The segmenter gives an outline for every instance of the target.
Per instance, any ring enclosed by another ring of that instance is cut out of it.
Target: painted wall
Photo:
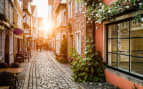
[[[111,84],[112,84],[117,87],[120,87],[122,89],[134,89],[134,88],[136,85],[137,89],[143,89],[143,86],[141,86],[137,84],[134,85],[134,83],[124,78],[113,73],[106,70],[105,69],[105,73],[106,81]],[[112,77],[111,78],[111,76],[112,76]]]
[[[99,25],[101,24],[95,24],[95,39],[96,51],[98,51],[102,54],[100,54],[103,58],[103,24]]]
[[[116,0],[101,0],[107,5],[109,5],[115,1],[118,1]]]

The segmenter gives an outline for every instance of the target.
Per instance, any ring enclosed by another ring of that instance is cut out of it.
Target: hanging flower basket
[[[21,35],[23,32],[23,30],[19,28],[15,28],[13,32],[13,33],[17,35]]]

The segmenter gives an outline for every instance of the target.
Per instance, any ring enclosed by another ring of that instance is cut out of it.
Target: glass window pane
[[[143,65],[143,58],[141,58],[131,57],[131,71],[136,73],[143,74],[143,67],[142,69]]]
[[[129,22],[121,22],[123,23],[119,23],[118,26],[118,38],[129,38]]]
[[[137,20],[132,20],[131,23],[131,37],[143,37],[143,21],[142,23],[140,22],[135,21]]]
[[[129,56],[122,55],[118,55],[119,63],[119,68],[126,69],[128,72],[129,68]]]
[[[117,38],[117,25],[115,24],[111,24],[113,25],[109,25],[108,28],[108,38]]]
[[[131,39],[131,55],[134,56],[142,56],[143,58],[143,39]],[[142,32],[142,34],[143,34],[143,33]]]
[[[129,39],[118,39],[118,51],[120,54],[124,54],[129,55]]]
[[[112,52],[117,53],[117,39],[108,39],[108,52]]]
[[[131,37],[143,37],[143,33],[142,35],[143,31],[143,22],[139,22],[135,20],[132,20],[131,23]]]
[[[108,53],[108,63],[110,66],[117,67],[117,54]]]

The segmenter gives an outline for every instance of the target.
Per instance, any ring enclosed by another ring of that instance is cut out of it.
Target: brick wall
[[[70,44],[70,49],[71,47],[71,46],[75,48],[76,48],[76,44],[75,46],[76,42],[75,44],[76,38],[76,33],[80,32],[81,34],[81,54],[84,58],[84,52],[86,43],[86,39],[87,39],[89,35],[90,37],[92,32],[92,28],[91,25],[86,23],[87,22],[87,18],[85,16],[83,12],[85,12],[85,6],[83,5],[81,5],[81,7],[79,11],[77,13],[75,10],[76,6],[75,8],[75,2],[76,4],[75,0],[72,0],[72,18],[68,18],[68,23],[70,23],[71,24],[72,32],[69,32],[69,39],[68,44]]]

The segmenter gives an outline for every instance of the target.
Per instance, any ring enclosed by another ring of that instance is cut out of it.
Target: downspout
[[[93,41],[94,46],[95,44],[95,21],[92,21],[92,31]],[[96,48],[95,45],[93,49],[96,51]]]

